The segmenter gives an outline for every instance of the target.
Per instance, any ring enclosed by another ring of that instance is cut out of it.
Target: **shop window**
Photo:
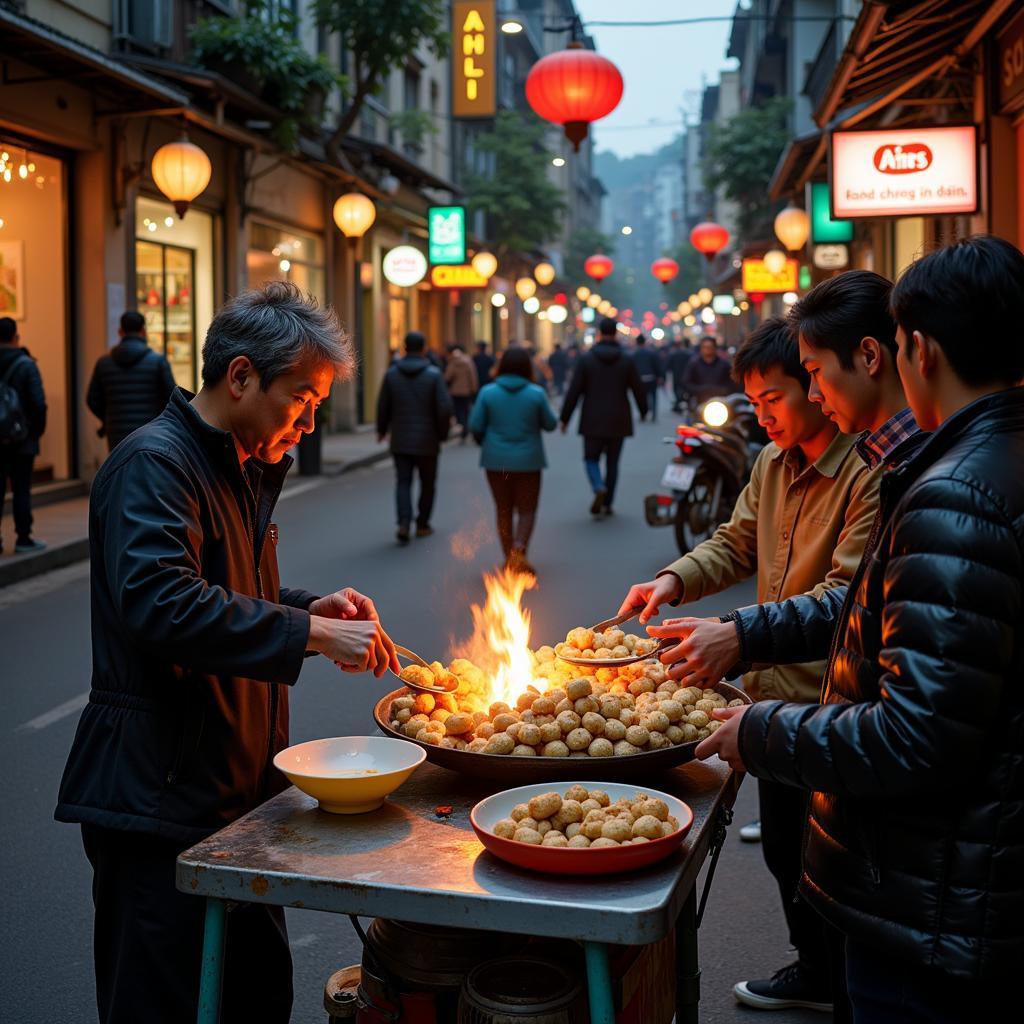
[[[148,344],[168,358],[177,384],[191,391],[197,391],[201,370],[201,344],[213,314],[213,224],[211,216],[193,207],[180,220],[170,205],[141,197],[136,203],[136,268],[135,285],[136,307],[146,318]]]
[[[321,237],[268,223],[251,221],[249,231],[249,245],[246,258],[249,287],[259,287],[271,280],[288,280],[323,303],[325,299],[324,245]]]
[[[170,49],[173,41],[174,7],[173,0],[114,0],[115,37],[122,43],[132,44],[153,51]]]

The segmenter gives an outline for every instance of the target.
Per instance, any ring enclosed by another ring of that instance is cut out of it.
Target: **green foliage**
[[[575,230],[568,238],[565,255],[565,277],[576,284],[584,283],[589,280],[583,265],[588,257],[599,252],[609,256],[614,256],[614,239],[594,228],[584,227]]]
[[[389,122],[390,127],[400,135],[403,143],[416,147],[421,146],[425,136],[438,133],[439,129],[433,117],[426,111],[413,109],[399,112],[395,112],[390,115]]]
[[[449,16],[447,0],[314,0],[313,6],[319,26],[339,36],[343,47],[352,56],[353,86],[351,100],[329,145],[336,148],[341,138],[357,120],[366,98],[380,91],[392,69],[402,66],[422,43],[440,58],[446,57],[450,47]]]
[[[296,37],[297,20],[290,11],[282,9],[271,11],[263,2],[248,2],[240,17],[216,17],[199,20],[190,31],[193,58],[201,66],[225,73],[228,77],[241,74],[246,79],[245,83],[285,114],[274,128],[275,139],[287,149],[295,149],[301,124],[317,127],[323,103],[310,101],[317,93],[322,101],[336,88],[344,88],[346,81],[322,54],[315,57],[307,52]]]
[[[496,118],[494,130],[477,136],[475,148],[494,157],[493,173],[467,175],[467,206],[471,212],[483,211],[488,218],[489,232],[496,242],[496,253],[527,252],[540,248],[558,235],[565,207],[561,192],[546,176],[551,157],[543,145],[545,126],[535,117],[525,118],[511,111],[500,111]]]
[[[771,220],[772,206],[767,194],[770,178],[789,138],[787,118],[792,103],[787,98],[773,98],[761,106],[748,108],[722,123],[712,125],[705,154],[703,171],[706,185],[711,189],[723,188],[724,196],[738,204],[739,212],[737,228],[741,239],[748,240],[771,236]]]

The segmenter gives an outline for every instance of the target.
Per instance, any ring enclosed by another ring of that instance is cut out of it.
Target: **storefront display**
[[[251,221],[249,229],[249,245],[246,257],[246,262],[249,287],[258,287],[271,280],[288,280],[323,303],[325,296],[324,246],[322,237],[282,226],[260,221]]]
[[[136,206],[136,243],[135,308],[145,316],[148,341],[151,347],[167,356],[177,384],[191,391],[198,389],[201,366],[200,352],[203,338],[213,313],[213,242],[212,217],[200,210],[190,208],[185,218],[179,220],[169,204],[140,197]]]

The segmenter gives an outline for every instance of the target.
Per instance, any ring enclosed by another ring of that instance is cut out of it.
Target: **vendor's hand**
[[[668,676],[684,686],[695,685],[709,687],[720,680],[740,659],[739,639],[735,623],[729,621],[724,623],[717,619],[703,619],[688,617],[666,620],[658,625],[648,626],[648,633],[655,638],[680,638],[681,642],[660,655],[661,662],[669,667]]]
[[[747,771],[739,749],[738,739],[741,720],[744,713],[749,709],[750,705],[745,705],[740,707],[722,708],[715,709],[712,713],[712,717],[722,722],[721,727],[697,745],[693,754],[697,759],[704,760],[716,754],[735,771]]]
[[[674,573],[667,573],[654,580],[633,585],[619,609],[619,616],[626,614],[631,609],[643,605],[643,610],[639,616],[640,624],[645,625],[658,611],[662,604],[678,599],[681,595],[681,584],[679,579]]]
[[[379,621],[379,616],[371,599],[351,588],[344,588],[332,594],[314,601],[309,607],[310,614],[331,618]]]
[[[345,671],[352,672],[372,671],[375,676],[380,677],[390,668],[397,674],[400,668],[393,643],[376,619],[341,619],[314,614],[310,615],[310,631],[308,649],[325,655]]]

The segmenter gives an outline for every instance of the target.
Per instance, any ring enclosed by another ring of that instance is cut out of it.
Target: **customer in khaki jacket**
[[[641,622],[653,615],[661,603],[694,602],[757,574],[758,603],[804,593],[819,594],[826,589],[849,582],[860,561],[877,508],[879,477],[857,455],[854,436],[843,434],[807,397],[809,378],[800,363],[797,340],[781,318],[765,321],[735,356],[733,374],[743,386],[772,442],[761,452],[730,519],[712,537],[660,572],[655,580],[632,587],[621,610],[644,605]],[[792,969],[803,972],[810,998],[800,1005],[831,1010],[834,996],[838,1010],[845,997],[841,978],[831,979],[830,953],[839,943],[838,936],[829,935],[823,918],[794,896],[801,870],[801,844],[808,794],[802,790],[759,780],[761,831],[765,861],[778,883],[792,943],[800,960]],[[825,662],[771,666],[744,675],[744,687],[753,698],[817,703]],[[698,678],[682,661],[669,672],[683,684],[709,686],[718,680]],[[757,1007],[758,980],[738,984],[736,998]],[[670,620],[651,629],[652,635],[674,636],[673,624],[687,620]]]

